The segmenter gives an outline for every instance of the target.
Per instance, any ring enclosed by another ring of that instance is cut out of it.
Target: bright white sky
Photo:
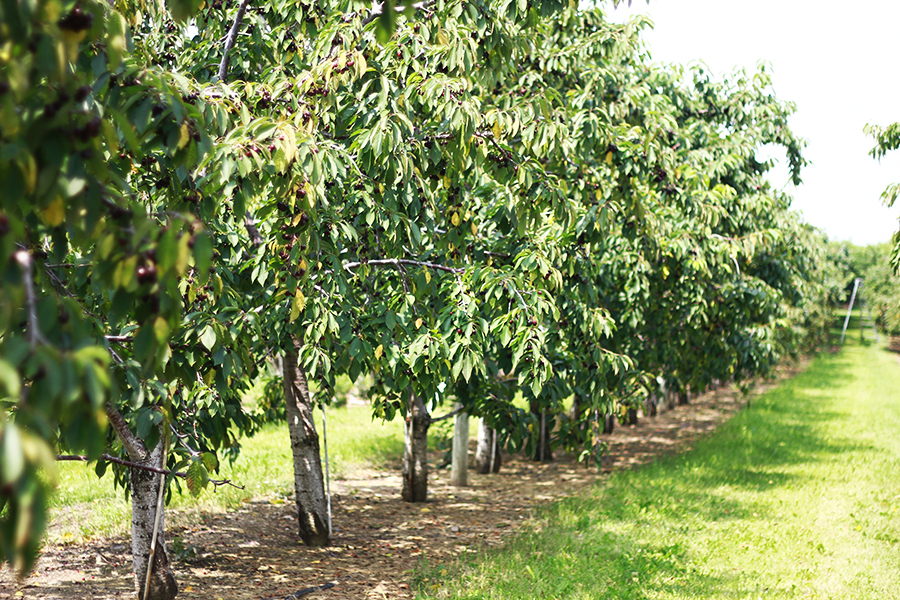
[[[897,52],[897,25],[900,21],[900,1],[872,0],[863,9],[851,9],[846,2],[799,0],[759,0],[738,2],[717,0],[634,0],[631,7],[606,8],[611,20],[620,22],[635,14],[649,14],[656,27],[643,35],[654,61],[685,64],[700,60],[719,76],[741,66],[752,72],[759,61],[769,62],[777,97],[796,103],[797,111],[789,123],[795,133],[809,141],[805,156],[812,164],[803,172],[803,184],[796,188],[789,184],[786,169],[780,167],[771,177],[774,184],[785,187],[794,196],[793,208],[803,213],[806,221],[825,231],[832,240],[848,240],[861,245],[888,241],[898,226],[899,205],[889,209],[881,203],[880,194],[889,183],[900,180],[900,150],[888,155],[880,163],[868,155],[874,142],[862,132],[865,123],[884,125],[900,120],[900,76]]]

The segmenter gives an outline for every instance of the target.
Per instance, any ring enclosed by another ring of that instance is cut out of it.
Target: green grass
[[[900,598],[900,358],[874,343],[859,343],[858,325],[840,353],[820,355],[804,373],[760,397],[690,453],[666,458],[636,470],[616,473],[586,496],[561,501],[540,512],[527,530],[504,549],[460,566],[452,576],[440,576],[444,566],[419,573],[419,598],[692,599],[779,598]]]
[[[182,493],[174,492],[168,507],[188,512],[212,512],[226,510],[254,498],[282,499],[293,492],[293,469],[287,426],[281,424],[267,426],[254,437],[242,439],[242,451],[233,465],[224,459],[216,479],[229,479],[246,488],[242,491],[226,485],[213,492],[212,486],[195,498],[183,488]],[[96,537],[127,534],[130,527],[130,503],[122,489],[115,489],[111,472],[101,479],[97,478],[92,467],[82,463],[59,462],[59,485],[51,503],[51,521],[56,524],[50,537],[51,542],[80,542]],[[332,476],[337,479],[350,475],[356,467],[398,468],[403,449],[403,427],[401,418],[387,424],[371,418],[371,409],[365,405],[328,409],[328,449]],[[321,411],[316,411],[317,430],[322,433]],[[178,523],[177,515],[169,523]]]

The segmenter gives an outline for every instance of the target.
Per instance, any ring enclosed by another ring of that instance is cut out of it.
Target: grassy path
[[[698,599],[779,598],[888,599],[900,596],[900,357],[875,344],[860,344],[857,333],[849,336],[841,353],[820,355],[804,373],[755,399],[752,405],[687,454],[664,459],[640,469],[616,474],[590,495],[555,504],[536,519],[534,530],[523,535],[503,552],[469,564],[452,578],[435,571],[421,574],[420,598]],[[452,579],[449,587],[435,584]]]

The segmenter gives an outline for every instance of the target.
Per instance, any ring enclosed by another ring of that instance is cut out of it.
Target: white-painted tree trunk
[[[144,593],[147,575],[148,560],[150,556],[160,487],[164,476],[147,470],[131,468],[132,527],[132,549],[135,584],[139,600],[172,600],[176,595],[178,590],[174,575],[169,563],[166,551],[164,535],[164,512],[161,516],[153,558],[153,563],[149,591],[145,598]],[[143,462],[149,466],[163,468],[164,443],[162,440]]]
[[[478,439],[476,449],[476,471],[481,474],[498,473],[501,465],[501,454],[496,432],[487,423],[486,419],[482,418],[478,434]]]
[[[304,544],[316,547],[327,546],[330,542],[327,515],[327,503],[324,490],[324,479],[321,466],[319,440],[313,418],[313,405],[305,374],[298,362],[300,340],[293,339],[293,348],[285,353],[283,367],[286,407],[293,459],[296,503],[298,510],[298,521],[299,535]]]
[[[464,412],[460,412],[455,417],[450,484],[459,487],[467,486],[468,454],[469,422],[469,415]],[[461,409],[461,404],[456,402],[454,409]]]
[[[409,502],[425,502],[427,498],[427,480],[428,474],[427,451],[427,432],[432,420],[421,398],[410,390],[409,395],[409,405],[405,426],[405,447],[402,479],[403,479],[401,495],[403,500]]]

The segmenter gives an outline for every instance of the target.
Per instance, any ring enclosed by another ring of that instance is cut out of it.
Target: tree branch
[[[439,417],[431,417],[431,424],[437,422],[451,418],[462,412],[465,412],[465,406],[461,406],[455,409],[448,413]]]
[[[124,418],[115,406],[108,402],[106,403],[106,414],[111,425],[129,456],[135,461],[146,461],[149,457],[149,453],[146,447],[142,441],[133,434]]]
[[[245,215],[245,228],[254,247],[260,246],[264,241],[264,240],[257,227],[256,222],[249,211]]]
[[[19,249],[14,255],[17,262],[21,265],[23,273],[23,284],[25,289],[28,318],[28,329],[27,329],[29,344],[32,350],[36,347],[38,343],[43,343],[44,339],[40,332],[37,316],[36,299],[34,291],[32,272],[32,258],[30,252],[24,249]]]
[[[108,335],[104,337],[107,341],[119,343],[124,343],[133,341],[133,337],[129,335]]]
[[[425,267],[446,272],[459,274],[466,270],[462,268],[455,268],[425,261],[419,261],[407,259],[378,259],[364,262],[349,262],[344,264],[344,269],[350,271],[363,265],[363,264],[378,267],[393,267],[400,270],[402,265]]]
[[[106,454],[101,454],[100,459],[125,466],[165,475],[174,474],[174,476],[181,478],[186,478],[187,474],[183,472],[174,472],[168,469],[155,467],[141,463],[130,461]],[[82,455],[57,455],[56,461],[67,461],[90,462],[89,457]],[[211,479],[208,481],[218,487],[224,485],[228,485],[243,490],[245,486],[239,486],[233,483],[228,479],[217,480]]]
[[[220,82],[224,83],[228,62],[228,55],[235,45],[239,29],[250,0],[241,0],[235,20],[225,40],[225,46],[223,50],[223,54],[218,71],[218,77]]]

